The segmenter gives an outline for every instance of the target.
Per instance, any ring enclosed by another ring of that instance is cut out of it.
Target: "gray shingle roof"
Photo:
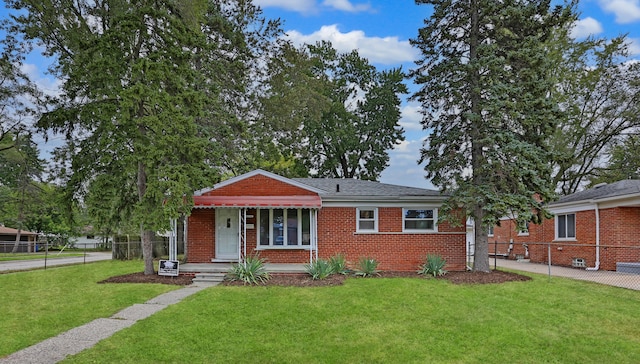
[[[418,197],[422,196],[439,197],[444,196],[438,191],[427,189],[386,184],[380,182],[351,179],[327,178],[292,178],[295,181],[326,192],[323,196],[328,197],[364,196],[379,197],[405,197],[414,196]]]
[[[636,194],[640,194],[640,180],[622,180],[617,182],[599,186],[586,190],[562,197],[557,201],[549,205],[552,206],[558,204],[593,200],[597,200]]]

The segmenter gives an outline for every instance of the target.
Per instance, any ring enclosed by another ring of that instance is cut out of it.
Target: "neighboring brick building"
[[[260,252],[260,256],[273,263],[307,263],[314,259],[325,258],[341,253],[354,265],[360,257],[372,257],[380,262],[379,268],[383,270],[417,270],[428,254],[438,254],[447,260],[447,270],[465,270],[465,225],[463,220],[456,228],[447,223],[438,223],[438,210],[446,197],[436,191],[350,179],[286,178],[261,170],[257,170],[220,183],[212,188],[199,191],[194,195],[194,208],[187,222],[187,263],[198,263],[238,261],[243,256]]]
[[[615,183],[598,185],[593,188],[563,197],[548,206],[554,217],[546,220],[541,224],[529,224],[528,231],[518,231],[513,220],[503,218],[500,225],[495,227],[489,237],[490,245],[489,252],[513,258],[520,256],[530,259],[534,262],[547,263],[549,254],[548,245],[542,243],[551,243],[551,261],[554,265],[597,268],[607,270],[616,270],[616,263],[640,262],[640,180],[623,180]],[[499,243],[496,250],[494,242]]]

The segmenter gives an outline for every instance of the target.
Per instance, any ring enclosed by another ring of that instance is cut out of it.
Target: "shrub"
[[[265,259],[261,258],[257,255],[245,257],[245,261],[233,265],[228,274],[229,278],[234,281],[239,280],[246,284],[257,284],[266,282],[270,277],[264,265]]]
[[[376,269],[379,263],[376,259],[368,257],[363,257],[359,259],[359,269],[355,271],[355,275],[365,277],[369,277],[375,275],[379,275],[379,270]]]
[[[349,269],[347,268],[347,264],[346,260],[345,255],[340,253],[335,256],[330,257],[329,259],[329,263],[334,273],[342,274],[345,275],[349,273]]]
[[[331,263],[328,261],[323,259],[319,259],[309,264],[305,264],[305,269],[308,274],[310,274],[313,280],[321,280],[326,278],[334,273]]]
[[[427,256],[425,264],[421,265],[418,273],[425,275],[441,276],[447,273],[447,271],[443,269],[447,261],[439,255],[433,255],[429,254]]]

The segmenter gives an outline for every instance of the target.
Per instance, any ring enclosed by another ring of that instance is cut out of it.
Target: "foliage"
[[[636,135],[629,135],[614,145],[608,150],[608,161],[606,166],[597,172],[590,180],[590,186],[592,187],[597,184],[602,183],[612,183],[626,179],[640,179],[640,155],[638,152],[640,149],[640,136]]]
[[[154,231],[167,229],[169,220],[190,212],[192,192],[215,181],[219,169],[213,169],[227,152],[223,140],[237,140],[232,129],[241,115],[245,88],[255,76],[246,65],[255,64],[252,55],[256,50],[253,34],[263,34],[257,10],[250,2],[239,0],[202,0],[186,2],[145,0],[133,3],[123,0],[108,2],[55,0],[44,3],[32,0],[12,0],[6,4],[17,11],[8,29],[16,37],[42,46],[44,54],[52,57],[51,73],[62,81],[61,93],[47,99],[49,111],[39,119],[38,126],[43,130],[64,135],[67,143],[56,151],[59,178],[66,182],[68,201],[80,201],[89,194],[93,194],[89,201],[104,201],[104,205],[94,205],[94,210],[104,208],[104,212],[91,214],[100,219],[102,224],[129,221],[141,230],[146,274],[153,274],[151,239]]]
[[[626,61],[627,46],[625,36],[612,39],[587,39],[579,42],[569,38],[563,39],[561,33],[554,41],[561,49],[561,56],[557,63],[558,86],[552,89],[554,96],[565,112],[555,133],[550,140],[550,147],[553,153],[552,165],[554,185],[565,195],[576,192],[588,180],[598,180],[597,176],[608,173],[603,154],[610,151],[624,138],[623,134],[635,132],[640,125],[640,120],[637,116],[640,112],[640,63]]]
[[[361,257],[358,263],[358,267],[354,273],[356,276],[367,277],[371,277],[375,275],[379,275],[379,271],[377,267],[379,263],[375,258],[365,257]]]
[[[516,216],[521,226],[529,221],[538,222],[548,215],[543,205],[554,197],[554,187],[551,180],[551,154],[547,145],[549,136],[553,134],[562,113],[548,91],[555,86],[555,44],[550,41],[557,32],[567,32],[576,17],[573,3],[551,9],[548,0],[529,1],[513,0],[498,2],[489,0],[455,1],[417,0],[418,4],[433,4],[433,14],[419,31],[419,36],[411,41],[423,54],[410,74],[421,88],[411,97],[421,103],[424,111],[423,127],[432,130],[421,152],[420,162],[426,162],[426,177],[450,195],[439,217],[458,223],[461,213],[474,219],[476,226],[474,270],[489,272],[487,226],[494,226],[501,216]]]
[[[398,123],[400,116],[400,95],[408,92],[406,86],[402,83],[404,75],[401,69],[379,71],[355,50],[348,53],[340,53],[327,41],[296,49],[291,46],[283,46],[281,56],[273,58],[268,67],[273,75],[269,89],[262,99],[262,123],[257,123],[265,145],[273,145],[266,148],[267,152],[276,156],[284,150],[284,158],[296,166],[296,172],[315,171],[316,176],[377,180],[389,161],[388,150],[404,139],[403,131]],[[304,164],[304,171],[294,160],[300,159]]]
[[[329,263],[331,266],[334,273],[336,273],[344,275],[349,274],[350,270],[348,269],[347,264],[346,258],[344,254],[341,253],[336,255],[329,258]]]
[[[328,277],[334,273],[333,267],[329,261],[322,259],[318,259],[313,262],[309,264],[305,264],[305,271],[311,276],[313,280],[320,280],[324,279]]]
[[[245,284],[257,284],[268,281],[270,277],[269,274],[266,270],[265,264],[265,259],[259,257],[259,253],[255,255],[245,257],[244,262],[240,262],[233,265],[228,274],[229,279],[242,281]]]
[[[444,268],[446,264],[446,260],[440,256],[436,255],[428,254],[426,258],[425,264],[421,265],[417,273],[424,275],[433,275],[433,277],[441,276],[446,274],[448,272]]]

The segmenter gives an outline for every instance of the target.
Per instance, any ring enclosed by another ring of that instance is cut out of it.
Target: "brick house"
[[[510,258],[520,257],[529,258],[532,262],[547,263],[549,254],[547,243],[551,243],[552,264],[564,266],[587,267],[591,269],[616,270],[618,263],[640,262],[640,180],[623,180],[616,183],[597,185],[593,188],[565,196],[547,206],[554,216],[540,224],[529,224],[527,230],[519,231],[512,219],[502,219],[499,226],[493,228],[489,236],[490,243],[501,242],[496,248],[490,244],[490,252]]]
[[[233,262],[257,252],[270,263],[307,263],[315,259],[331,257],[339,253],[345,254],[348,262],[355,264],[360,257],[371,257],[377,259],[381,270],[417,270],[428,254],[438,254],[447,260],[447,270],[465,270],[465,225],[463,220],[456,228],[447,223],[438,223],[438,210],[446,197],[436,191],[350,179],[299,178],[291,179],[260,170],[256,170],[219,183],[213,187],[198,191],[194,195],[194,207],[187,221],[186,256],[187,263]]]

